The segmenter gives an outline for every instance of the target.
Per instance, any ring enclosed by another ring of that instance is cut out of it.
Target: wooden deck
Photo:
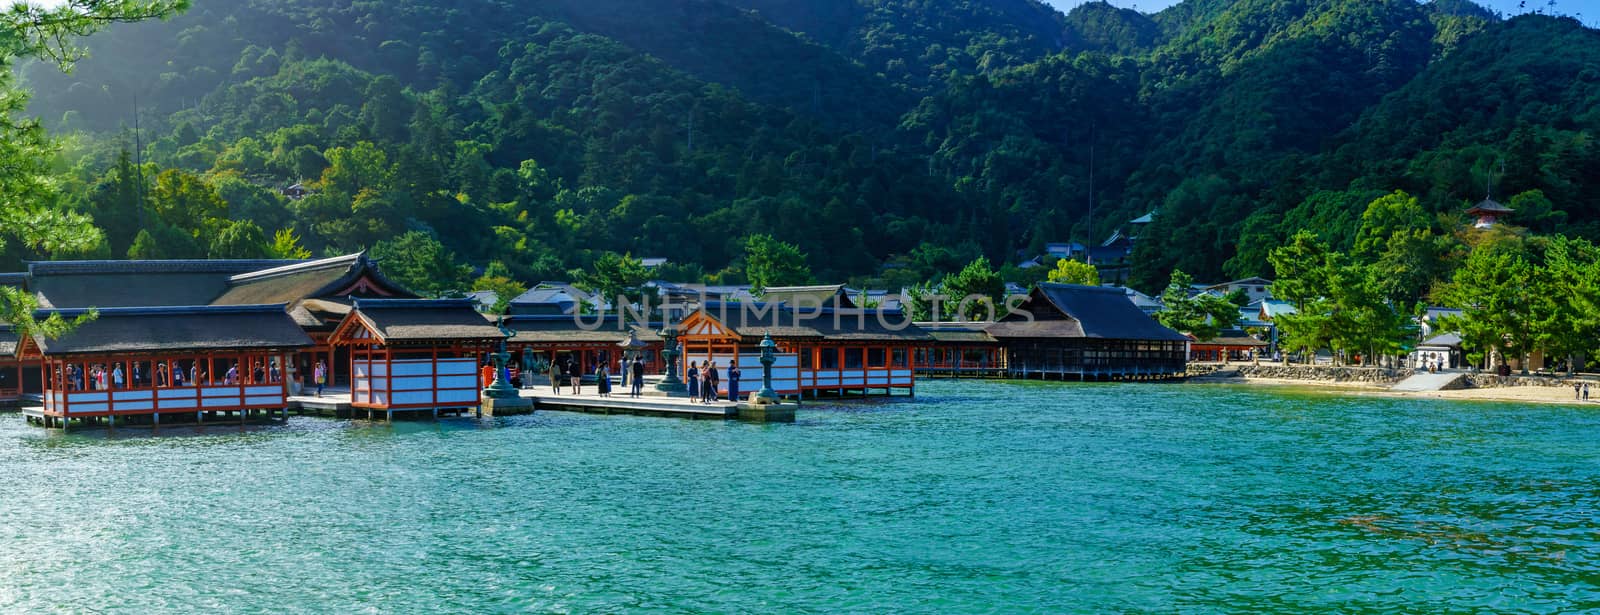
[[[664,416],[695,419],[738,419],[738,404],[726,400],[707,404],[695,403],[684,397],[669,397],[659,394],[633,398],[626,395],[603,397],[591,393],[555,395],[546,390],[526,389],[521,392],[522,397],[533,400],[536,410],[567,411],[606,414],[627,414],[647,416]]]

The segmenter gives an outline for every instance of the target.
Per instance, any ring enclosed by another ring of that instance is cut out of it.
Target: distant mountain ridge
[[[934,249],[1010,263],[1055,241],[1098,242],[1131,217],[1159,211],[1137,254],[1135,283],[1154,288],[1174,266],[1206,278],[1269,273],[1260,250],[1314,220],[1348,223],[1361,212],[1320,211],[1320,194],[1362,195],[1401,187],[1414,192],[1430,210],[1449,216],[1487,180],[1506,193],[1543,189],[1580,234],[1600,234],[1600,194],[1590,138],[1600,126],[1591,86],[1597,34],[1568,18],[1525,16],[1505,21],[1467,0],[1187,0],[1150,16],[1094,1],[1063,14],[1033,0],[918,2],[910,0],[491,0],[464,5],[422,0],[246,0],[236,3],[201,0],[171,23],[121,25],[88,40],[93,55],[66,77],[37,65],[24,72],[36,93],[34,108],[52,128],[88,134],[73,151],[87,194],[127,143],[134,96],[141,106],[142,158],[220,184],[328,183],[329,151],[370,142],[398,172],[307,204],[224,189],[230,217],[296,229],[314,249],[356,249],[399,229],[424,228],[474,264],[500,261],[522,276],[557,275],[609,251],[666,256],[714,272],[739,268],[738,237],[765,232],[802,245],[818,275],[891,283],[915,281]],[[510,248],[479,246],[484,228],[502,229]]]

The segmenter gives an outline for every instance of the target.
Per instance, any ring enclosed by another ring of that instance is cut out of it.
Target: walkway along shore
[[[1418,391],[1396,390],[1394,386],[1413,374],[1411,369],[1388,370],[1380,368],[1292,365],[1287,367],[1276,363],[1195,366],[1196,368],[1215,367],[1215,371],[1189,378],[1191,384],[1238,385],[1295,388],[1332,394],[1465,401],[1488,401],[1578,405],[1600,404],[1600,376],[1566,376],[1516,375],[1503,379],[1495,375],[1460,371],[1449,372],[1461,375],[1465,387],[1449,390]],[[1574,383],[1590,383],[1595,398],[1588,401],[1578,400],[1573,388]]]

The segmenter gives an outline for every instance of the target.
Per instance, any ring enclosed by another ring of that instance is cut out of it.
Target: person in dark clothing
[[[708,402],[712,402],[719,401],[719,390],[720,380],[719,371],[714,363],[708,360],[706,368],[706,382],[705,397]]]
[[[735,361],[731,360],[728,363],[727,373],[729,380],[728,388],[730,401],[735,402],[739,401],[739,386],[742,373]]]
[[[636,357],[631,366],[630,382],[631,386],[631,395],[636,398],[642,396],[642,392],[644,375],[644,362]]]
[[[689,397],[691,401],[699,401],[701,398],[701,377],[697,362],[691,362],[686,375]]]

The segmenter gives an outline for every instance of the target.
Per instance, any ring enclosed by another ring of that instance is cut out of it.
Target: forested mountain
[[[1157,289],[1175,266],[1203,278],[1271,273],[1266,253],[1306,227],[1346,250],[1368,201],[1399,188],[1433,213],[1456,216],[1468,201],[1541,189],[1572,233],[1599,238],[1600,33],[1567,18],[1524,16],[1505,21],[1464,0],[1187,0],[1152,16],[1091,2],[1063,15],[1034,0],[479,0],[195,0],[192,10],[168,22],[117,25],[84,41],[91,55],[67,76],[42,63],[22,71],[35,93],[32,109],[52,131],[67,134],[63,206],[91,214],[107,236],[91,256],[230,256],[293,249],[285,228],[314,253],[368,248],[418,230],[469,263],[532,281],[590,265],[610,252],[666,257],[682,265],[673,275],[741,279],[745,238],[763,233],[800,246],[817,277],[898,285],[927,280],[978,254],[1009,263],[1054,241],[1099,241],[1131,217],[1159,212],[1135,252],[1135,283]],[[5,259],[86,256],[9,247]],[[279,191],[299,181],[312,193],[292,200]]]

